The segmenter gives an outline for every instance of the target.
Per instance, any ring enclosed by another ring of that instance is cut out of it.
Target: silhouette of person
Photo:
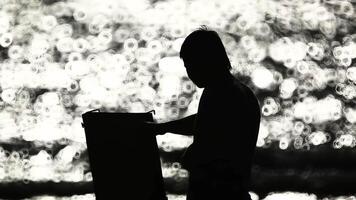
[[[189,184],[187,196],[187,200],[227,199],[246,200],[251,200],[248,190],[252,161],[254,154],[260,123],[260,106],[256,97],[250,88],[237,80],[230,72],[231,65],[222,42],[216,31],[210,30],[203,26],[186,37],[181,47],[180,56],[183,60],[189,78],[200,88],[204,88],[199,104],[197,113],[178,120],[155,124],[151,127],[156,134],[163,134],[167,132],[185,135],[194,135],[194,140],[185,153],[182,158],[183,167],[189,171]]]

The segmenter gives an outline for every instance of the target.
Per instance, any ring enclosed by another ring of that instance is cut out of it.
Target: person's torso
[[[204,89],[199,104],[195,127],[196,133],[194,136],[194,141],[187,153],[191,161],[190,165],[197,165],[207,163],[217,159],[222,159],[229,160],[240,166],[243,172],[250,167],[257,139],[260,119],[260,109],[257,99],[249,88],[236,80],[233,84],[225,85],[224,88],[214,88]]]

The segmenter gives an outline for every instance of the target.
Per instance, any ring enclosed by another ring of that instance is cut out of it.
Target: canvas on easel
[[[142,125],[146,121],[153,121],[153,117],[151,112],[143,113],[117,113],[101,112],[97,109],[85,113],[82,115],[85,132],[91,170],[92,172],[96,199],[100,200],[117,199],[144,200],[167,200],[164,188],[158,148],[155,135],[144,129]]]

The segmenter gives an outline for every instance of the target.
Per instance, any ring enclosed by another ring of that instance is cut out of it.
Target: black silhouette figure
[[[194,135],[194,142],[187,150],[182,158],[183,167],[189,171],[189,186],[186,200],[205,200],[209,199],[224,200],[230,199],[243,200],[250,200],[249,187],[250,171],[259,129],[260,119],[260,108],[258,100],[250,88],[237,80],[230,72],[231,65],[221,40],[216,31],[203,27],[188,35],[181,47],[180,56],[183,60],[189,78],[200,88],[204,88],[200,101],[197,114],[174,121],[152,125],[151,127],[156,134],[163,134],[167,132],[185,135]]]
[[[143,113],[127,113],[101,112],[98,108],[82,115],[86,139],[91,171],[93,176],[94,190],[97,200],[167,200],[166,194],[164,188],[158,148],[154,134],[147,134],[147,130],[144,125],[154,120],[151,112]]]

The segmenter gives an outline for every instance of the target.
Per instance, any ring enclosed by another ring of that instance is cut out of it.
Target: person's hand
[[[165,127],[163,123],[150,122],[146,121],[145,123],[144,121],[144,127],[143,127],[145,131],[149,132],[155,135],[162,135],[166,133]]]

